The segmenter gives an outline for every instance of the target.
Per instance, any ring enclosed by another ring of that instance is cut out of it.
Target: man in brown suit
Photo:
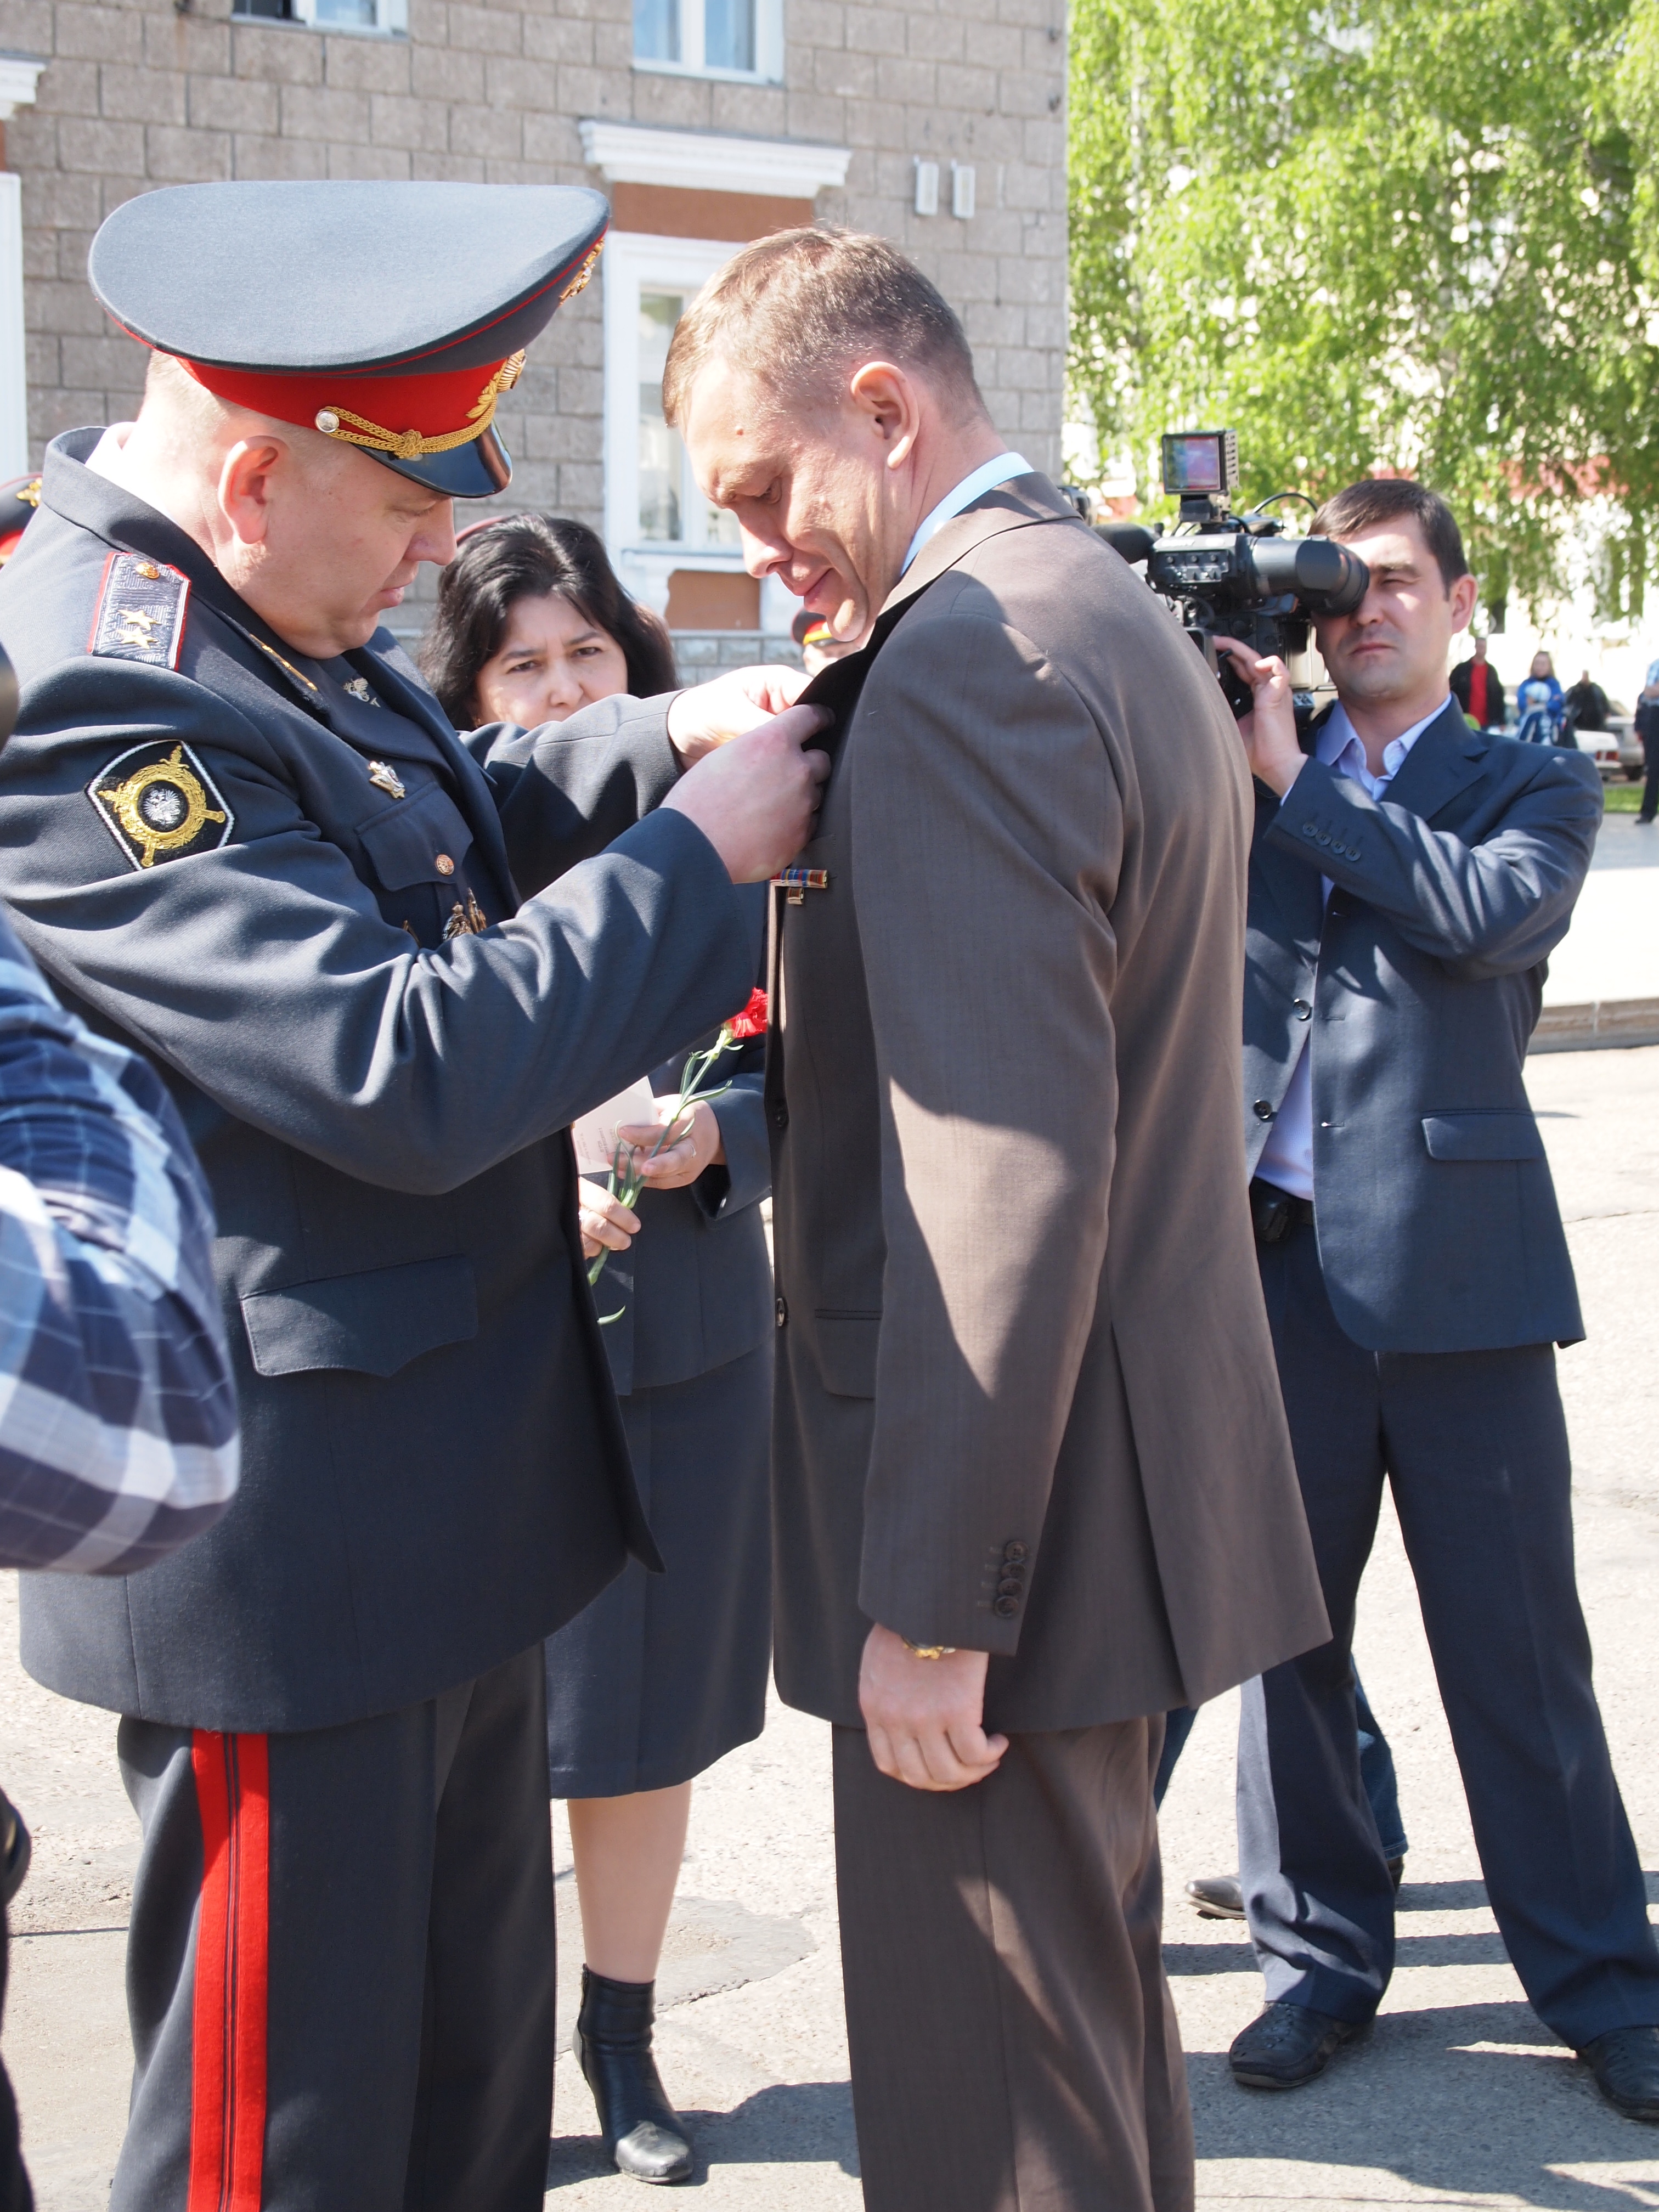
[[[1250,788],[1242,745],[1205,665],[1145,588],[991,427],[957,322],[933,288],[881,240],[802,230],[745,248],[678,325],[664,392],[707,494],[740,520],[750,571],[775,574],[842,637],[868,639],[813,687],[841,715],[819,829],[778,898],[770,1067],[778,1267],[777,1679],[787,1700],[832,1721],[842,1954],[865,2198],[873,2212],[1176,2212],[1193,2201],[1193,2148],[1179,2039],[1160,1960],[1161,1880],[1150,1785],[1164,1709],[1207,1698],[1328,1634],[1291,1462],[1255,1267],[1237,1103]]]

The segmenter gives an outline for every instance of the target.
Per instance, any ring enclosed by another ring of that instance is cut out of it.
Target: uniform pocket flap
[[[881,1312],[819,1310],[813,1315],[819,1362],[826,1389],[831,1395],[873,1399],[876,1390],[876,1373],[881,1320]]]
[[[245,1295],[240,1302],[256,1371],[267,1378],[319,1370],[345,1370],[387,1377],[437,1346],[472,1339],[478,1332],[476,1285],[471,1261],[458,1255]]]
[[[1450,1161],[1489,1162],[1543,1158],[1545,1146],[1532,1113],[1517,1109],[1472,1109],[1425,1116],[1422,1124],[1429,1152],[1434,1158]]]
[[[441,787],[435,784],[407,799],[395,802],[356,830],[380,886],[390,891],[422,882],[442,883],[453,876],[474,840],[461,814]]]

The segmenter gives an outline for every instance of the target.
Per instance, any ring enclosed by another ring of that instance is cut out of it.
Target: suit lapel
[[[1424,731],[1384,793],[1385,802],[1402,805],[1427,821],[1431,819],[1461,791],[1481,774],[1492,742],[1469,728],[1455,702],[1451,701],[1440,716]]]

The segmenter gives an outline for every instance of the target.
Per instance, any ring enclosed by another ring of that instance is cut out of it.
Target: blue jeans
[[[1396,1776],[1389,1747],[1370,1709],[1356,1669],[1354,1675],[1361,1776],[1386,1860],[1403,1859],[1408,1848],[1400,1812]],[[1160,1808],[1178,1759],[1196,1718],[1195,1708],[1176,1708],[1165,1716],[1165,1738],[1154,1784],[1154,1802]]]

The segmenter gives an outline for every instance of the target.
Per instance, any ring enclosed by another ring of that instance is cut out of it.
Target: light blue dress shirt
[[[923,520],[910,543],[901,573],[904,573],[938,529],[987,491],[1017,477],[1034,472],[1030,463],[1018,453],[1005,453],[987,462],[958,483]]]

